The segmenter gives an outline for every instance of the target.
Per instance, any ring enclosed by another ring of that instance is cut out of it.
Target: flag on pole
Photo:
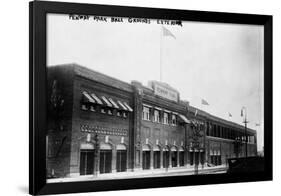
[[[196,108],[195,115],[196,116],[197,116],[198,110]]]
[[[241,117],[243,117],[243,107],[241,110]]]
[[[230,113],[228,113],[230,118],[231,116],[232,118],[232,114]]]
[[[170,32],[172,31],[170,31],[166,28],[163,26],[162,25],[163,32],[163,36],[170,36],[174,38],[175,39],[177,38]]]
[[[206,100],[202,99],[201,102],[202,105],[209,105],[209,104]]]

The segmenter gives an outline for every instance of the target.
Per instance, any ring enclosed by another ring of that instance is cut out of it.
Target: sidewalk
[[[133,171],[121,172],[115,173],[99,174],[98,176],[90,175],[81,176],[73,177],[61,178],[47,179],[47,183],[69,182],[78,181],[89,181],[104,180],[123,179],[127,179],[149,177],[173,176],[188,175],[194,175],[194,166],[184,166],[186,167],[174,168],[169,168],[145,170]],[[213,167],[204,166],[204,168],[203,169],[201,165],[198,168],[198,173],[200,174],[221,173],[225,173],[227,169],[226,165],[215,166]]]

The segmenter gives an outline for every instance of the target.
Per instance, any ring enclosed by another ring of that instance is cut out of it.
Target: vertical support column
[[[140,157],[139,163],[139,167],[138,168],[142,170],[143,170],[143,153],[142,148],[141,146],[140,153],[140,155],[139,159]]]
[[[154,169],[154,157],[153,154],[154,156],[153,151],[153,146],[151,146],[150,157],[150,168],[151,170]]]
[[[95,164],[94,171],[95,169],[95,174],[97,177],[100,173],[100,149],[98,148],[96,149],[95,150],[95,159],[94,160]]]
[[[133,115],[132,126],[132,131],[130,131],[129,140],[129,158],[128,156],[129,165],[132,171],[142,169],[142,144],[140,135],[141,133],[142,113],[142,99],[143,95],[142,86],[141,82],[133,81],[131,83],[133,87],[133,106],[134,110],[132,114]],[[138,152],[139,154],[136,153]],[[140,157],[135,157],[138,156]]]
[[[185,142],[184,140],[185,144],[185,149],[184,154],[185,152],[184,160],[185,158],[184,162],[187,167],[188,167],[190,162],[189,159],[189,125],[187,124],[185,124]]]
[[[178,149],[177,154],[177,167],[179,167],[179,155],[180,151]]]
[[[160,169],[164,168],[163,167],[163,149],[164,148],[160,149]]]
[[[116,146],[114,145],[112,145],[112,173],[116,173],[117,171],[116,167],[117,163],[117,153]]]
[[[170,148],[169,153],[169,168],[172,168],[172,152]]]

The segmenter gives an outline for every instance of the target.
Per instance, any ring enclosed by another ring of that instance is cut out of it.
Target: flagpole
[[[163,34],[163,32],[162,28],[163,28],[161,25],[160,30],[160,82],[162,82],[162,48]]]

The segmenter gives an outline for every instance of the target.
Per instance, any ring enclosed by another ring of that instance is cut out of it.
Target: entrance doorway
[[[154,161],[153,159],[154,167],[155,169],[160,168],[160,151],[154,151],[153,153]]]
[[[184,151],[180,151],[179,154],[179,164],[180,166],[184,166]]]
[[[169,166],[169,153],[168,149],[164,149],[163,152],[163,168],[168,168]]]
[[[143,157],[143,161],[142,159],[143,163],[143,169],[150,169],[150,151],[143,151],[142,155]]]
[[[117,172],[122,172],[126,171],[127,167],[126,168],[127,160],[127,150],[117,150],[117,154],[116,167]]]
[[[112,150],[100,150],[100,173],[111,173],[112,169]]]
[[[177,167],[177,160],[178,162],[177,157],[177,148],[173,146],[171,149],[171,157],[172,167]]]
[[[142,167],[145,171],[145,169],[150,169],[150,165],[151,157],[150,159],[151,153],[151,149],[149,145],[144,145],[142,148]]]
[[[94,162],[95,150],[81,150],[80,153],[80,175],[89,175],[94,173]]]

